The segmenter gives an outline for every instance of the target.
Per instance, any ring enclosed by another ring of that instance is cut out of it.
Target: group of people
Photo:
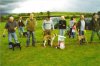
[[[86,23],[84,15],[81,15],[79,21],[77,22],[75,17],[73,16],[70,21],[70,25],[69,38],[72,38],[70,37],[74,38],[75,37],[75,33],[78,33],[78,37],[80,44],[84,44],[82,43],[86,42],[85,32],[87,31],[85,31],[87,27],[86,28]],[[88,26],[90,26],[92,31],[91,38],[90,39],[90,43],[93,41],[94,35],[96,32],[99,39],[100,41],[100,15],[98,13],[94,13],[90,22]]]
[[[18,21],[17,23],[14,19],[14,17],[10,16],[8,21],[5,26],[5,28],[3,34],[4,36],[5,34],[6,29],[8,32],[8,40],[9,44],[10,42],[14,42],[12,40],[13,37],[15,42],[16,43],[20,43],[18,40],[18,38],[16,32],[17,27],[19,32],[20,38],[23,34],[24,31],[25,33],[24,29],[24,25],[26,27],[27,31],[27,37],[26,46],[28,47],[30,43],[30,38],[32,34],[32,45],[35,46],[35,32],[36,20],[34,16],[35,15],[31,13],[29,18],[27,20],[26,25],[24,22],[21,16]]]
[[[17,23],[14,19],[14,17],[10,16],[8,21],[5,26],[5,31],[4,29],[3,35],[4,35],[7,28],[8,32],[8,39],[9,43],[12,42],[12,38],[14,38],[15,42],[15,43],[19,43],[17,36],[15,30],[16,32],[17,27],[18,28],[20,37],[24,34],[22,33],[25,32],[24,27],[26,27],[27,31],[27,37],[26,46],[28,47],[30,44],[30,38],[32,35],[32,46],[35,46],[36,42],[35,34],[35,30],[37,25],[37,22],[35,17],[34,14],[31,13],[29,17],[29,19],[28,17],[25,24],[21,16],[18,21]],[[76,17],[72,16],[74,17],[71,17],[71,19],[69,23],[70,29],[68,36],[69,34],[69,38],[74,38],[77,31],[78,35],[78,36],[80,44],[83,44],[86,40],[84,31],[85,31],[86,26],[85,19],[84,15],[80,15],[80,17],[79,21],[76,21]],[[100,15],[99,15],[96,13],[94,13],[92,17],[92,19],[90,23],[90,24],[92,31],[91,37],[90,41],[92,42],[94,37],[94,34],[97,33],[97,35],[100,41]],[[44,21],[43,20],[42,28],[44,33],[43,36],[47,35],[51,35],[51,31],[54,29],[54,25],[52,19],[51,21],[50,17],[46,17]],[[61,16],[61,17],[58,23],[59,34],[60,36],[64,36],[65,34],[66,29],[67,27],[66,20],[64,16]],[[48,44],[52,43],[51,42],[51,36],[48,40]]]

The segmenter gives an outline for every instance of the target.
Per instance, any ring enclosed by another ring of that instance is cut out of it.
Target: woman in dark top
[[[64,32],[66,28],[66,21],[64,16],[61,16],[61,20],[59,22],[59,27],[60,35],[63,36],[64,36]]]
[[[24,30],[24,26],[25,26],[23,22],[21,15],[18,21],[18,27],[19,25],[18,29],[19,27],[19,32],[20,38],[23,34]]]

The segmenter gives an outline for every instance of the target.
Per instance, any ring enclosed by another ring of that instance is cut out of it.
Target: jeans
[[[9,43],[12,42],[12,37],[13,39],[14,37],[15,43],[19,43],[17,37],[16,33],[14,31],[13,33],[9,32],[8,32],[8,39]]]
[[[64,33],[65,29],[60,29],[60,35],[63,36],[64,36]]]
[[[91,38],[90,41],[94,41],[93,40],[95,33],[97,33],[97,35],[100,41],[100,31],[98,31],[92,30]]]
[[[72,38],[75,38],[75,32],[72,32],[71,35]]]
[[[80,36],[84,35],[84,31],[80,30],[79,31],[79,36]]]
[[[21,38],[23,31],[24,33],[24,27],[20,26],[19,29],[19,34]]]
[[[27,42],[26,43],[28,47],[30,43],[30,38],[32,34],[32,45],[35,45],[35,36],[34,32],[28,31],[27,34]]]

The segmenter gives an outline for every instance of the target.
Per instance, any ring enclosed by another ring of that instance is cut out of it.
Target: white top
[[[75,29],[72,29],[72,32],[75,32]]]
[[[54,29],[54,26],[52,20],[49,21],[45,20],[44,19],[42,27],[44,31],[45,30],[49,30]]]
[[[81,20],[81,23],[80,30],[83,31],[85,30],[85,21],[83,20]]]

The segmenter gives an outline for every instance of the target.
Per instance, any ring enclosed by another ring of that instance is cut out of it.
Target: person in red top
[[[76,30],[76,23],[74,23],[74,25],[72,27],[72,32],[71,37],[74,38],[75,38]]]

